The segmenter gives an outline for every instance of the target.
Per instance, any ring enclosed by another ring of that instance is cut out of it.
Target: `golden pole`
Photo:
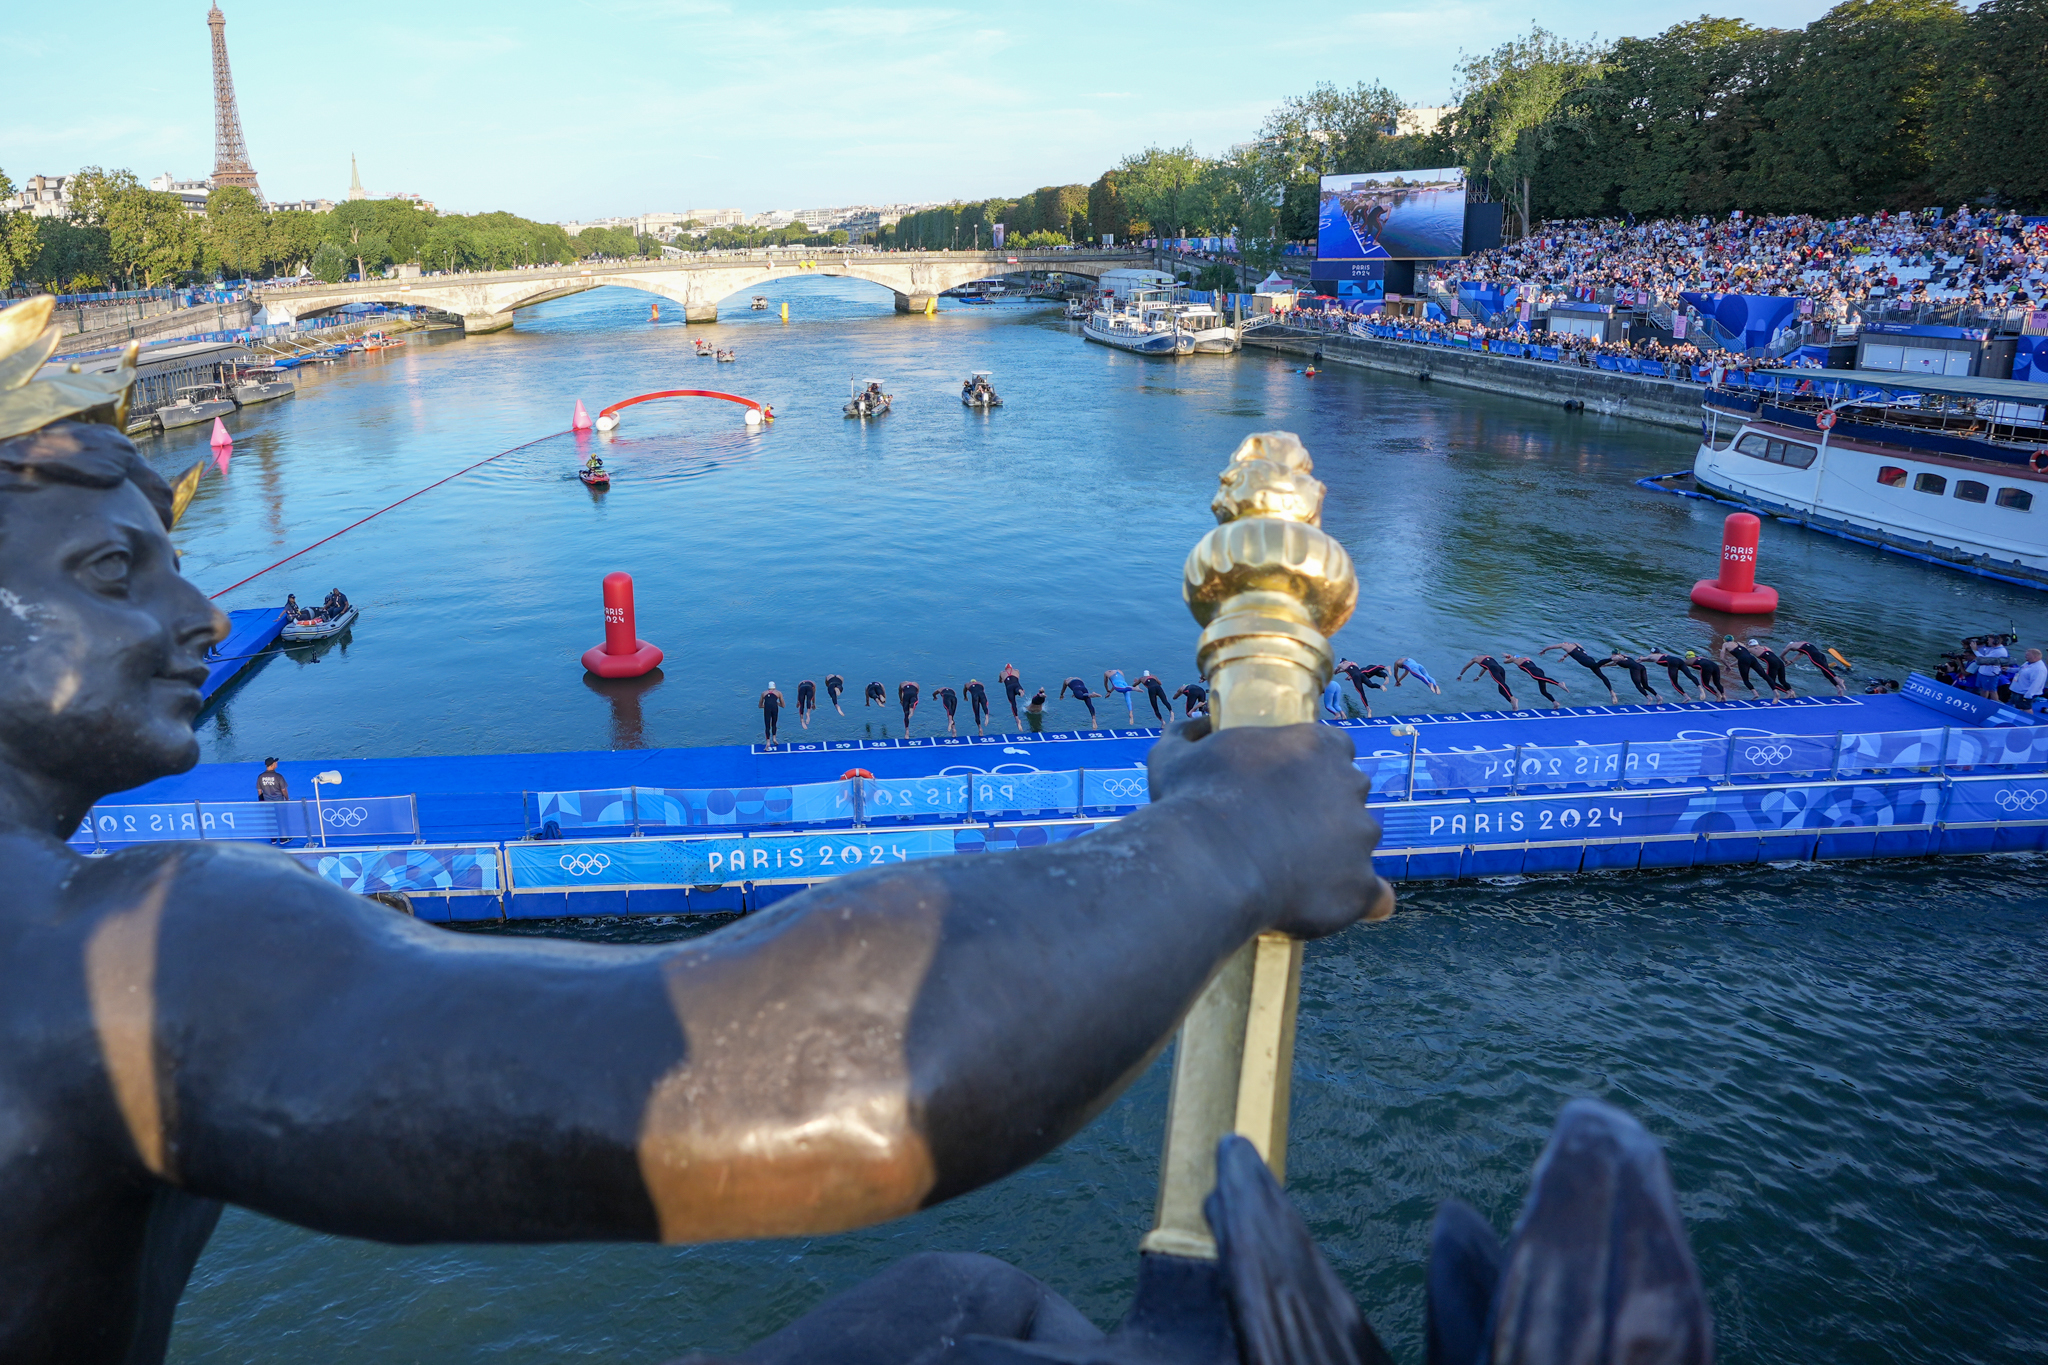
[[[1202,630],[1196,660],[1211,689],[1210,711],[1214,728],[1311,724],[1334,662],[1327,637],[1348,621],[1357,601],[1357,575],[1345,549],[1319,527],[1324,486],[1312,477],[1313,461],[1294,434],[1275,432],[1250,436],[1234,452],[1211,508],[1219,523],[1189,554],[1184,573],[1183,595]],[[1140,1245],[1147,1252],[1213,1259],[1217,1250],[1200,1206],[1215,1182],[1215,1146],[1234,1130],[1252,1142],[1277,1177],[1284,1180],[1288,1110],[1302,945],[1284,934],[1266,933],[1234,955],[1205,989],[1183,1023],[1176,1054],[1155,1224]]]

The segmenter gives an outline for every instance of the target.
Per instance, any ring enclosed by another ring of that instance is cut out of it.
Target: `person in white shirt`
[[[1970,641],[1975,663],[1973,680],[1980,695],[1996,700],[2009,656],[2003,643],[1997,643],[1997,636]]]
[[[2010,686],[2010,692],[2015,704],[2028,711],[2035,710],[2044,693],[2048,691],[2048,662],[2044,662],[2042,650],[2030,649],[2025,652],[2023,664],[2016,672]]]

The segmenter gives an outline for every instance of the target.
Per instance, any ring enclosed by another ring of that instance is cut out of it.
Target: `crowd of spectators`
[[[1661,311],[1682,307],[1681,292],[1796,296],[1812,300],[1813,321],[1856,327],[1873,307],[1956,305],[1981,310],[2048,307],[2048,230],[2013,215],[1974,214],[1966,208],[1946,215],[1938,209],[1827,220],[1806,215],[1628,222],[1616,220],[1553,222],[1520,242],[1474,255],[1459,265],[1459,280],[1535,291],[1536,307],[1590,297],[1612,302],[1614,290]],[[1455,290],[1456,281],[1440,278],[1433,283]]]

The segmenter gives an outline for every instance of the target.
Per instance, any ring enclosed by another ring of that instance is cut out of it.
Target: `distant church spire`
[[[367,194],[361,182],[355,155],[351,153],[351,182],[347,197],[351,201],[367,199]]]

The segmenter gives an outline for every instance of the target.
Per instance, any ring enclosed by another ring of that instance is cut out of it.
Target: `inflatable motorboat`
[[[866,419],[883,415],[891,410],[892,396],[880,390],[881,380],[853,381],[851,400],[842,408],[845,417]]]
[[[359,615],[358,608],[351,604],[337,617],[332,619],[320,618],[304,621],[291,621],[284,626],[281,633],[281,639],[289,643],[312,642],[332,638],[350,627]]]
[[[609,472],[603,469],[592,470],[588,468],[579,468],[578,477],[586,486],[599,487],[608,487],[610,480]]]

